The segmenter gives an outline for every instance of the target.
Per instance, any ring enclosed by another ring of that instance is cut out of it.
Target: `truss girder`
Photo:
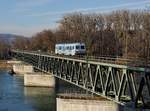
[[[91,63],[86,61],[70,60],[65,59],[61,58],[56,58],[46,55],[24,52],[13,51],[12,53],[13,57],[14,57],[20,60],[28,63],[33,65],[36,68],[41,70],[42,71],[53,74],[54,76],[64,80],[80,87],[86,89],[84,90],[90,91],[95,94],[100,95],[110,100],[112,100],[118,103],[123,104],[131,102],[137,104],[141,100],[145,105],[145,100],[143,99],[147,99],[146,102],[150,97],[150,72],[136,68],[131,68],[125,67],[125,68],[113,66],[112,64],[110,65],[105,65],[97,63]],[[142,91],[146,91],[144,90],[147,89],[147,95],[143,94]]]

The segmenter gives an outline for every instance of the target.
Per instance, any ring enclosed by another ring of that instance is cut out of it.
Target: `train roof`
[[[85,43],[81,43],[77,42],[78,43],[59,43],[55,45],[85,45]]]

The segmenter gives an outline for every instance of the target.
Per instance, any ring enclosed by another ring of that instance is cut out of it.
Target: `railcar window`
[[[62,50],[66,50],[66,47],[64,46],[63,45]]]
[[[69,50],[72,50],[72,47],[70,45]]]
[[[62,49],[60,45],[59,48],[60,51]]]
[[[83,46],[81,46],[81,49],[85,49],[85,47]]]
[[[69,46],[67,46],[67,50],[69,50]]]
[[[74,46],[72,46],[72,49],[74,49]]]
[[[76,46],[76,49],[79,49],[79,46]]]

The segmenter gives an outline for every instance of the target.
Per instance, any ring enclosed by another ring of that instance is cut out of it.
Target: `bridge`
[[[35,52],[23,51],[12,50],[12,57],[30,64],[34,66],[35,68],[47,73],[49,73],[58,78],[68,82],[86,90],[115,102],[122,105],[131,105],[137,107],[147,107],[150,100],[150,69],[145,67],[142,67],[142,65],[131,65],[131,63],[135,61],[126,62],[124,65],[122,62],[118,62],[117,60],[113,59],[106,61],[105,58],[96,58],[94,59],[82,58],[66,56],[60,56],[56,55],[39,53]]]

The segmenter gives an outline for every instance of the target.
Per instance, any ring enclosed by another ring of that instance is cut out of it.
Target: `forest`
[[[149,60],[150,54],[150,15],[149,11],[139,10],[135,11],[123,10],[117,10],[119,11],[115,11],[107,13],[93,13],[87,14],[79,13],[72,13],[64,15],[62,19],[58,22],[58,27],[54,30],[44,30],[34,35],[30,38],[18,37],[13,41],[11,45],[9,45],[9,49],[29,50],[36,51],[40,50],[44,52],[46,52],[53,53],[55,48],[55,44],[58,43],[84,42],[86,45],[87,54],[93,56],[102,56],[117,57],[117,56],[125,58],[141,58],[147,60]],[[8,49],[8,45],[2,43],[4,42],[0,41],[0,46],[1,56],[1,58],[3,54],[2,52],[7,49]]]

